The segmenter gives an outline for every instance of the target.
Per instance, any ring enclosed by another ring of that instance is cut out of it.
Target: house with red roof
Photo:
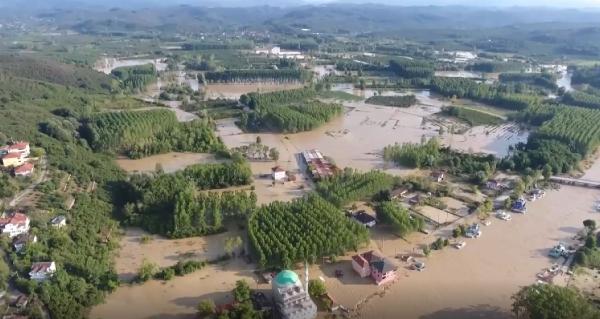
[[[13,172],[16,177],[23,177],[30,176],[33,174],[34,168],[34,164],[27,162],[22,165],[15,168]]]
[[[0,226],[3,234],[8,234],[10,238],[12,238],[20,234],[28,233],[30,226],[30,220],[25,214],[16,212],[8,215],[5,212],[0,219]]]
[[[24,157],[28,157],[30,154],[30,146],[28,142],[23,141],[19,141],[14,143],[7,146],[8,153],[22,153]]]
[[[31,267],[29,274],[32,280],[43,281],[47,279],[53,275],[56,271],[56,265],[54,261],[49,262],[34,262]]]
[[[397,267],[391,259],[384,257],[373,251],[369,251],[362,254],[354,255],[352,258],[352,265],[354,270],[358,273],[361,278],[371,276],[377,285],[381,285],[393,281],[396,277],[396,273]]]

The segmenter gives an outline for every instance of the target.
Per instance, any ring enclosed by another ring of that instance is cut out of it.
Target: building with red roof
[[[32,264],[31,269],[29,273],[31,280],[43,281],[47,279],[53,275],[56,271],[56,265],[54,261],[49,262],[36,262]]]
[[[25,214],[16,212],[8,215],[5,213],[0,219],[0,226],[3,234],[8,234],[10,238],[12,238],[18,235],[23,234],[28,232],[30,227],[30,219]]]
[[[15,168],[14,171],[14,175],[20,177],[32,176],[34,169],[34,164],[27,162],[22,165]]]

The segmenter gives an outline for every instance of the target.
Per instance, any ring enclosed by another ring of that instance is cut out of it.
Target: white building
[[[51,262],[36,262],[32,264],[31,269],[29,273],[31,280],[43,281],[51,277],[56,271],[56,265],[53,261]]]
[[[286,170],[285,170],[279,166],[277,166],[272,168],[272,176],[273,180],[278,181],[284,181],[287,177],[287,175]]]
[[[292,51],[282,50],[279,46],[275,46],[267,50],[266,48],[258,49],[254,52],[258,55],[269,55],[276,56],[280,58],[298,59],[302,60],[306,57],[299,51]]]
[[[62,228],[62,227],[66,226],[66,217],[62,215],[59,215],[51,220],[50,222],[51,226],[58,228]]]
[[[25,214],[19,213],[13,213],[6,216],[6,212],[0,219],[0,226],[3,234],[8,234],[10,238],[12,238],[18,235],[23,234],[28,232],[30,227],[30,220]]]
[[[283,270],[274,278],[272,285],[273,297],[278,311],[282,319],[312,319],[317,317],[317,308],[315,304],[304,289],[300,281],[298,276],[295,272],[288,270]]]

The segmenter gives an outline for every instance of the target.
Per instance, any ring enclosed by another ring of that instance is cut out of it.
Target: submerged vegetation
[[[402,107],[409,107],[415,105],[417,102],[415,95],[393,96],[387,96],[378,95],[368,98],[365,103],[385,106]]]

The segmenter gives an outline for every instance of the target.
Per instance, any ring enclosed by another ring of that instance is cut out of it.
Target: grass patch
[[[487,125],[496,125],[500,124],[505,121],[502,117],[492,114],[485,112],[463,107],[451,106],[443,109],[442,113],[446,115],[455,117],[464,121],[468,123],[472,126]]]
[[[331,99],[343,101],[359,101],[363,100],[363,98],[359,96],[345,92],[341,91],[323,91],[318,93],[318,97],[326,99]]]

